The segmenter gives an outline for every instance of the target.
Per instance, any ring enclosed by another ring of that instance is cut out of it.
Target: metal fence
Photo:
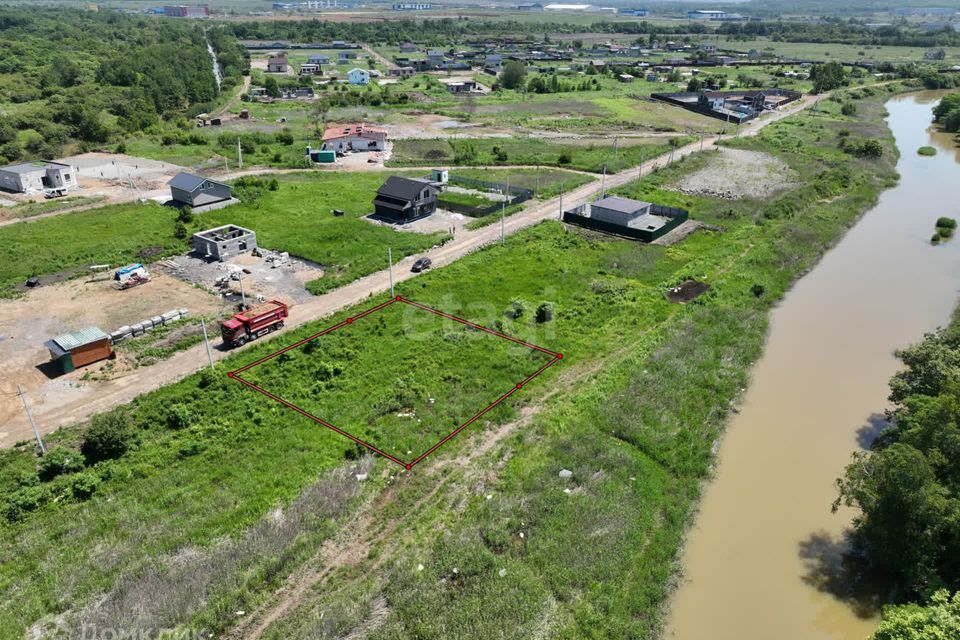
[[[444,200],[442,194],[438,199],[438,205],[449,211],[477,218],[486,216],[497,212],[506,206],[511,206],[525,202],[534,196],[534,192],[526,188],[492,182],[460,176],[450,175],[447,182],[461,186],[490,191],[507,192],[514,197],[507,199],[506,204],[498,202],[485,207],[476,207],[452,202]]]
[[[590,229],[646,242],[650,242],[663,236],[679,226],[689,218],[689,212],[683,209],[654,204],[651,205],[650,213],[670,219],[665,225],[655,230],[638,229],[594,219],[586,215],[587,205],[585,204],[563,212],[563,221],[567,223]]]

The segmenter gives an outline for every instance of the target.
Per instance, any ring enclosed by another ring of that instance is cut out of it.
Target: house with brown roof
[[[349,124],[329,124],[323,134],[321,150],[333,150],[337,152],[354,151],[384,151],[388,133],[384,129],[370,126],[360,123],[353,123]]]

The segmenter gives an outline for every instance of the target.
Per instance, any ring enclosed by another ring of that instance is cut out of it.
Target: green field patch
[[[405,303],[390,303],[386,306],[250,368],[237,371],[241,378],[351,435],[401,462],[412,463],[445,437],[505,395],[552,359],[551,355]],[[489,420],[497,420],[493,409]]]

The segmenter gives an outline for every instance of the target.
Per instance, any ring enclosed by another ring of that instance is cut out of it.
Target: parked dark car
[[[431,267],[432,263],[431,259],[426,257],[422,257],[415,262],[412,266],[411,271],[417,273],[427,269]]]

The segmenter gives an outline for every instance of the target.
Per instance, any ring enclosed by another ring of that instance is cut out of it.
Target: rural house
[[[367,85],[370,81],[370,72],[367,70],[358,68],[354,68],[349,71],[347,76],[349,84],[358,85]]]
[[[581,205],[573,210],[563,212],[563,220],[569,223],[647,242],[657,239],[678,226],[688,219],[688,212],[684,210],[616,196],[605,196],[589,204]]]
[[[0,168],[0,190],[4,190],[18,193],[31,193],[41,191],[45,189],[68,189],[77,186],[76,173],[70,165],[49,161],[35,161],[11,165]]]
[[[171,189],[172,200],[178,205],[188,205],[195,209],[217,203],[229,201],[232,199],[232,191],[230,186],[222,182],[185,172],[176,175],[168,183]]]
[[[348,63],[348,62],[357,58],[357,53],[350,51],[339,51],[338,54],[338,63],[341,64]]]
[[[311,54],[308,59],[308,64],[314,64],[319,66],[332,64],[329,55],[323,54]]]
[[[374,199],[375,213],[378,217],[397,223],[404,223],[419,219],[430,215],[436,210],[438,190],[430,181],[396,176],[390,176],[378,190]]]
[[[418,46],[413,43],[407,42],[401,44],[399,48],[402,53],[414,53],[418,51]]]
[[[932,60],[936,61],[945,59],[945,53],[944,49],[941,48],[937,49],[932,49],[925,51],[924,56],[924,60]]]
[[[308,63],[304,63],[299,66],[299,75],[321,75],[322,73],[320,65],[316,64]]]
[[[328,125],[323,134],[321,149],[339,152],[351,151],[384,151],[387,135],[386,130],[359,124],[338,125],[334,124]]]
[[[270,56],[267,62],[267,72],[272,73],[286,73],[288,69],[288,61],[285,55],[281,54],[280,55]]]

